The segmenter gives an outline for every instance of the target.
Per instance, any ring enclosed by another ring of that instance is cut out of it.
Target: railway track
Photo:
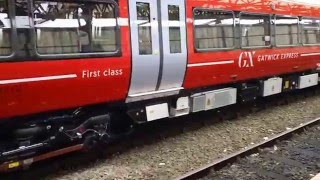
[[[318,173],[320,172],[320,117],[309,122],[303,124],[293,129],[288,130],[272,138],[223,158],[216,160],[209,164],[177,178],[177,180],[200,179],[268,179],[291,180],[310,179]]]
[[[17,173],[12,173],[1,177],[0,179],[10,179],[18,177],[20,179],[31,179],[28,177],[33,177],[36,179],[41,179],[49,174],[53,174],[57,171],[74,167],[75,170],[85,168],[92,162],[99,158],[107,158],[115,153],[121,152],[125,152],[131,148],[134,147],[155,143],[162,140],[163,138],[175,136],[187,131],[201,128],[207,123],[217,122],[217,119],[230,119],[245,115],[254,111],[261,110],[275,105],[302,100],[306,96],[313,96],[313,94],[319,94],[319,87],[302,92],[298,92],[293,95],[289,94],[276,97],[269,98],[268,101],[260,102],[256,104],[252,104],[244,109],[241,108],[241,106],[233,107],[236,111],[232,115],[224,113],[224,111],[220,111],[216,112],[212,111],[190,116],[192,118],[180,118],[173,120],[165,120],[144,125],[139,127],[135,134],[123,140],[105,148],[103,152],[92,154],[74,153],[35,164],[31,169]],[[193,121],[196,119],[200,120],[202,121]],[[208,118],[209,114],[211,118]],[[201,119],[207,119],[204,121]],[[214,116],[217,118],[212,118]],[[29,178],[22,178],[27,177]]]

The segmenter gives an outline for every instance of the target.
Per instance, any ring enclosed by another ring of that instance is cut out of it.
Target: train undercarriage
[[[38,160],[36,159],[45,159],[70,152],[81,150],[85,152],[89,152],[97,149],[100,145],[107,144],[123,136],[130,134],[133,129],[133,123],[122,115],[116,112],[101,113],[102,105],[98,106],[85,108],[80,108],[73,110],[61,112],[59,114],[34,117],[28,117],[29,121],[25,118],[12,120],[8,123],[1,125],[1,131],[0,165],[0,171],[6,171],[19,167],[28,166]],[[15,126],[14,122],[25,120],[28,122],[23,125]]]
[[[177,95],[163,98],[151,99],[145,101],[126,104],[111,105],[97,105],[41,115],[5,120],[2,121],[0,133],[0,171],[7,171],[31,165],[32,163],[60,155],[75,151],[82,151],[86,152],[94,150],[98,148],[102,145],[106,145],[132,133],[138,124],[165,118],[172,118],[202,111],[213,110],[239,103],[248,103],[268,96],[288,92],[318,85],[319,79],[319,73],[315,70],[296,74],[291,74],[239,83],[230,84],[223,86],[201,89],[190,92],[185,91]],[[21,122],[26,122],[22,125],[21,126]]]

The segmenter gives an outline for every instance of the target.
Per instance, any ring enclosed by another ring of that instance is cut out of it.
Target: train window
[[[9,16],[8,7],[8,1],[4,0],[0,0],[0,56],[8,56],[12,54],[13,53],[12,48],[11,41],[12,43],[11,37],[12,33],[11,32],[11,21]]]
[[[152,54],[152,36],[151,31],[152,31],[151,27],[150,8],[150,4],[148,3],[137,2],[136,4],[137,12],[138,29],[139,47],[139,54],[142,55],[147,55]]]
[[[16,0],[15,5],[15,15],[17,35],[16,39],[17,43],[15,44],[16,48],[15,50],[16,50],[15,54],[20,57],[26,58],[26,57],[31,55],[30,49],[31,45],[30,25],[29,13],[28,8],[28,1],[24,0]]]
[[[202,9],[195,9],[193,13],[194,17],[194,36],[195,46],[196,50],[201,51],[207,51],[221,49],[230,49],[234,48],[235,29],[234,24],[234,16],[233,12],[229,11],[214,10]]]
[[[61,54],[65,55],[83,53],[101,53],[105,54],[108,53],[113,54],[117,52],[118,48],[118,32],[116,16],[116,8],[114,4],[106,3],[81,3],[75,2],[71,3],[65,2],[41,1],[34,1],[33,21],[36,34],[36,43],[37,51],[40,55]]]
[[[302,32],[303,40],[303,44],[307,45],[320,44],[320,20],[318,19],[307,18],[303,18],[301,22],[302,26]]]
[[[276,45],[279,46],[291,46],[298,45],[299,43],[299,19],[296,17],[290,17],[280,16],[276,16],[275,19],[275,37]]]
[[[268,47],[271,45],[271,41],[270,20],[271,20],[270,15],[253,14],[245,13],[240,13],[240,19],[241,39],[241,47],[244,48],[251,48]]]
[[[181,46],[180,21],[180,13],[179,6],[175,5],[168,5],[168,11],[169,29],[169,33],[170,49],[170,53],[181,53]]]

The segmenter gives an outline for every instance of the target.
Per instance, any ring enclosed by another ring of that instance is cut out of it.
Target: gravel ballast
[[[54,179],[65,180],[78,179],[82,180],[101,179],[172,179],[192,170],[204,165],[216,159],[268,138],[269,137],[317,117],[320,115],[320,94],[285,105],[272,107],[258,112],[252,113],[244,117],[240,117],[234,120],[226,121],[221,121],[207,125],[199,129],[185,132],[151,144],[129,149],[123,153],[116,154],[111,157],[100,159],[81,168],[67,168],[54,174],[49,175],[46,179]],[[193,121],[198,120],[193,117]]]
[[[210,174],[200,180],[223,179],[233,180],[240,179],[244,180],[257,179],[264,180],[262,179],[301,180],[305,180],[313,177],[320,171],[320,126],[313,125],[315,126],[306,128],[305,131],[286,140],[280,141],[275,144],[271,147],[260,149],[259,153],[255,153],[240,159],[231,165],[225,167],[218,171],[212,170]]]

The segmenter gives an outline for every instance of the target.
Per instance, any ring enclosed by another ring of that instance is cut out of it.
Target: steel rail
[[[0,164],[0,173],[7,172],[11,171],[18,168],[21,168],[29,166],[34,163],[59,156],[73,152],[80,151],[82,148],[83,150],[83,144],[77,144],[79,145],[75,145],[63,148],[45,153],[34,156],[26,159],[22,159],[15,161],[11,161]]]
[[[320,123],[320,117],[305,123],[304,123],[292,129],[288,130],[273,137],[267,140],[261,142],[257,144],[253,145],[248,148],[231,154],[222,158],[215,160],[211,163],[189,172],[175,179],[178,180],[182,180],[197,179],[205,176],[209,174],[211,170],[219,170],[226,166],[235,162],[240,158],[242,158],[250,155],[256,153],[258,153],[260,149],[264,148],[269,147],[275,144],[279,141],[283,141],[284,140],[289,139],[295,134],[303,132],[307,127],[313,126],[319,123]]]

